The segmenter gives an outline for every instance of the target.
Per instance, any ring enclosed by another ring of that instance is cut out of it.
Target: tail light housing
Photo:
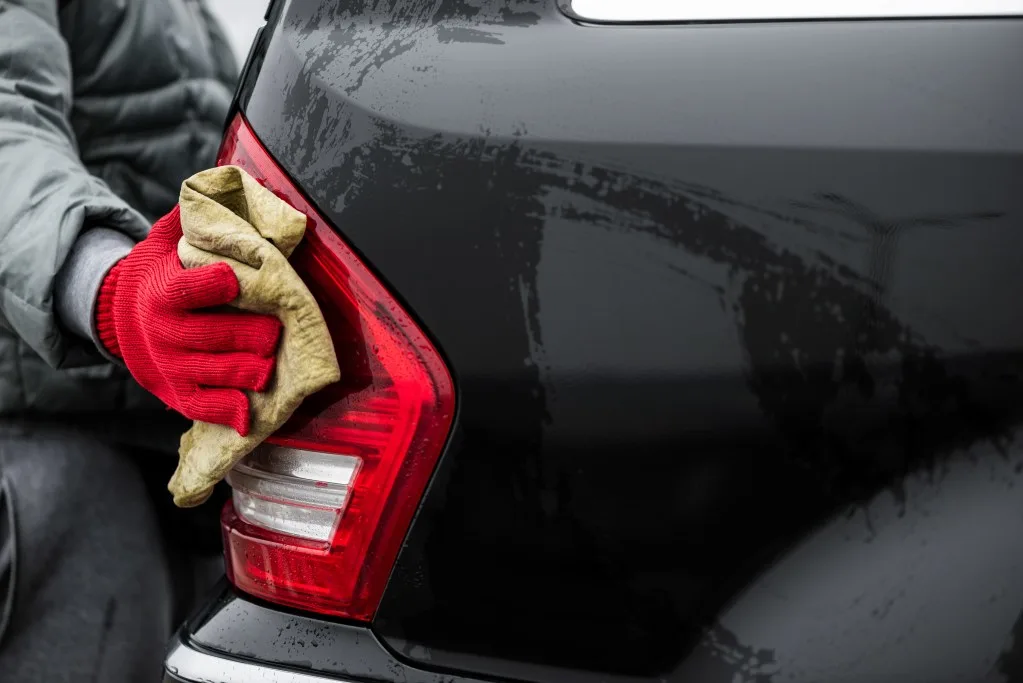
[[[240,115],[229,125],[217,162],[239,166],[308,216],[307,233],[290,260],[318,301],[332,336],[341,369],[341,381],[307,399],[284,427],[229,474],[233,495],[222,514],[227,576],[238,589],[274,603],[360,621],[371,621],[413,516],[448,436],[454,413],[453,382],[441,356],[421,330],[271,158]]]

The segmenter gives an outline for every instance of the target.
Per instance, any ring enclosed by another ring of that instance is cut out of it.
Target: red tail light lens
[[[286,426],[234,473],[235,500],[225,507],[222,517],[228,577],[240,590],[279,604],[364,621],[372,619],[413,516],[448,436],[454,413],[453,383],[443,360],[425,335],[268,155],[240,115],[230,125],[217,163],[238,165],[310,217],[305,238],[290,260],[318,301],[332,335],[341,369],[341,381],[306,400]]]

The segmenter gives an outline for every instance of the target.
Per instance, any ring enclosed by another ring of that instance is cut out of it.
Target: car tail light
[[[306,400],[288,423],[228,475],[234,496],[222,513],[227,575],[240,590],[275,603],[362,621],[371,621],[413,516],[449,433],[454,411],[453,383],[445,364],[425,335],[268,155],[240,115],[229,126],[217,163],[238,165],[310,218],[305,238],[290,260],[317,300],[332,335],[341,369],[341,381]]]

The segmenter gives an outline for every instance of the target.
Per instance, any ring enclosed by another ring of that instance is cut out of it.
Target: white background
[[[252,40],[256,31],[262,24],[268,0],[207,0],[208,4],[219,19],[227,34],[237,56],[240,67],[247,55]]]

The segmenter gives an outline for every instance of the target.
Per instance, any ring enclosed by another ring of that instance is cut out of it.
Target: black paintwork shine
[[[434,672],[407,665],[399,659],[366,627],[339,623],[285,611],[241,597],[224,581],[215,591],[207,606],[192,618],[182,629],[180,636],[194,648],[230,653],[233,657],[283,668],[293,668],[327,675],[338,674],[349,679],[395,681],[406,683],[476,683],[476,679]]]
[[[422,667],[554,683],[570,681],[1016,681],[1021,677],[1017,619],[1023,609],[1023,454],[1014,440],[1023,405],[1023,268],[1023,104],[1018,75],[1023,59],[1023,24],[1013,20],[922,21],[684,26],[595,27],[573,23],[549,0],[276,0],[241,91],[241,106],[263,143],[430,332],[457,377],[457,426],[391,580],[373,630],[399,656]]]

